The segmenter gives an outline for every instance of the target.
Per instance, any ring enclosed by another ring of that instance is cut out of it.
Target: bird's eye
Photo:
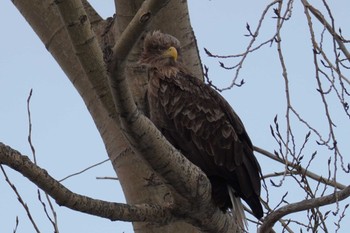
[[[162,46],[158,46],[154,45],[155,46],[151,46],[150,49],[151,50],[155,52],[160,52],[164,51],[164,48]]]
[[[165,51],[166,48],[162,46],[158,46],[157,49],[160,53],[161,52]]]

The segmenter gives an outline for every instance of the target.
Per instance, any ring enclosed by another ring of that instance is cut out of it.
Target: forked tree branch
[[[169,208],[164,207],[157,205],[144,204],[132,205],[109,202],[95,199],[74,193],[68,189],[48,174],[47,171],[34,164],[27,156],[22,155],[17,151],[1,143],[0,144],[0,164],[3,164],[17,171],[27,178],[52,197],[58,205],[67,207],[73,210],[109,219],[113,221],[117,220],[133,222],[141,221],[142,222],[146,221],[163,224],[176,220],[170,213]]]

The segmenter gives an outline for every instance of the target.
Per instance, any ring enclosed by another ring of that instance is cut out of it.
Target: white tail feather
[[[241,201],[241,198],[236,196],[235,193],[234,189],[230,186],[229,185],[227,186],[232,205],[232,213],[234,217],[237,224],[242,231],[243,232],[247,232],[247,222],[246,217],[244,211],[244,207]]]

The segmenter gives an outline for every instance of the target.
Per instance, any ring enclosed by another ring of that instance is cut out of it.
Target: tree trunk
[[[153,171],[141,155],[133,153],[120,131],[117,112],[114,106],[108,84],[105,71],[92,75],[93,67],[89,70],[84,69],[77,57],[72,45],[79,41],[72,41],[67,32],[56,5],[53,1],[43,0],[21,0],[13,2],[34,30],[48,50],[56,60],[79,93],[86,105],[100,133],[113,166],[122,186],[128,204],[143,203],[164,203],[170,191],[159,176]],[[197,77],[203,77],[201,66],[195,39],[190,23],[186,1],[170,1],[168,5],[162,9],[153,21],[150,30],[159,30],[174,35],[182,42],[182,46],[186,47],[183,57],[191,70]],[[109,46],[113,46],[143,2],[139,0],[115,0],[117,12],[114,19],[103,20],[86,1],[83,1],[85,10],[103,51]],[[127,72],[137,105],[146,113],[145,92],[147,81],[145,70],[140,67],[137,62],[141,46],[140,42],[128,57],[128,65]],[[135,232],[199,232],[189,224],[182,222],[161,226],[149,223],[133,223]],[[86,54],[87,59],[101,54]]]

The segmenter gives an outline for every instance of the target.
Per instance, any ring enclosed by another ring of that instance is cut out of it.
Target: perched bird
[[[263,210],[259,199],[261,188],[261,174],[260,167],[253,153],[253,146],[241,120],[224,98],[216,91],[188,72],[181,60],[180,41],[173,36],[155,31],[147,34],[144,41],[143,51],[140,58],[140,62],[149,67],[149,81],[147,95],[151,120],[173,146],[182,152],[182,154],[205,173],[211,182],[213,202],[223,211],[230,209],[240,221],[246,221],[240,197],[248,204],[256,218],[260,219],[263,215]]]

